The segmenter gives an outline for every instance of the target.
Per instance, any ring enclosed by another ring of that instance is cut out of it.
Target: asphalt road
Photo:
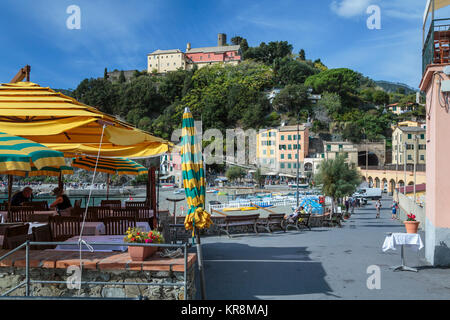
[[[384,198],[381,219],[375,219],[374,201],[370,201],[366,207],[357,210],[353,216],[345,223],[343,228],[314,228],[310,231],[301,231],[275,232],[271,234],[263,233],[257,236],[252,234],[237,236],[231,239],[224,235],[220,237],[206,237],[202,239],[207,299],[251,299],[404,299],[450,299],[450,268],[430,268],[422,258],[424,249],[418,253],[405,248],[406,265],[420,268],[418,273],[402,271],[395,272],[388,268],[400,264],[400,250],[394,251],[382,252],[381,248],[387,232],[404,232],[404,226],[400,221],[391,220],[390,208],[391,198]],[[367,282],[369,276],[373,281],[373,272],[367,273],[370,266],[379,267],[380,289],[368,289]],[[200,293],[197,274],[197,298],[200,299]]]

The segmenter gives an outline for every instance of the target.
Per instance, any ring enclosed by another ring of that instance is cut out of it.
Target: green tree
[[[344,106],[352,108],[357,106],[358,100],[356,96],[358,88],[359,88],[361,75],[352,70],[344,68],[340,68],[338,69],[329,69],[312,76],[305,80],[305,85],[312,88],[317,93],[321,93],[326,92],[335,93],[339,95]]]
[[[243,168],[235,166],[230,166],[227,170],[225,174],[229,181],[234,182],[237,180],[240,180],[244,178],[246,174],[245,170]]]
[[[293,60],[287,57],[284,58],[278,58],[274,61],[273,68],[275,75],[274,81],[278,84],[282,85],[295,84],[303,84],[307,78],[319,72],[314,68],[307,63],[302,61]]]
[[[251,47],[246,51],[244,55],[244,59],[252,59],[263,63],[267,65],[272,65],[276,58],[283,58],[287,56],[291,56],[292,52],[293,46],[286,41],[277,41],[275,42],[270,42],[267,44],[264,42],[261,43],[259,47]]]
[[[306,59],[305,49],[304,51],[304,49],[301,49],[299,53],[299,59],[303,61],[307,60]]]
[[[260,167],[259,169],[258,167],[254,175],[254,179],[259,188],[263,188],[262,187],[264,184],[265,180],[265,176],[262,175]]]
[[[79,101],[91,106],[96,107],[101,111],[110,114],[115,114],[118,108],[120,97],[119,91],[115,85],[108,81],[100,78],[101,79],[87,79],[83,80],[73,92],[72,96]]]
[[[278,111],[284,113],[288,112],[295,115],[302,111],[310,111],[310,102],[308,98],[308,92],[306,86],[299,84],[295,85],[288,85],[283,89],[280,92],[275,98],[273,102],[274,109]]]
[[[329,159],[322,161],[319,167],[319,171],[316,177],[317,184],[322,185],[322,192],[327,196],[331,197],[332,201],[332,211],[333,213],[336,200],[339,200],[354,193],[357,187],[362,181],[361,177],[358,171],[353,165],[351,166],[346,162],[343,155],[339,155],[334,159]]]
[[[124,71],[122,70],[119,75],[119,80],[118,78],[119,83],[125,83],[126,81],[125,74],[124,76]]]

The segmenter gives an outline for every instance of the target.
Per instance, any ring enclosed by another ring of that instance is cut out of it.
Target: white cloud
[[[369,5],[374,1],[370,0],[342,0],[338,1],[335,0],[331,3],[330,7],[333,12],[342,17],[348,18],[360,15],[364,13]]]

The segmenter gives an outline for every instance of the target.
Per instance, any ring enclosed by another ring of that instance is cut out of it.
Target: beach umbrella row
[[[72,166],[90,171],[97,171],[107,173],[107,200],[109,196],[110,174],[127,175],[141,175],[147,173],[148,171],[145,167],[132,160],[124,158],[105,158],[99,157],[99,158],[87,156],[80,157],[74,158],[72,162]]]
[[[25,176],[30,175],[45,175],[51,173],[55,175],[60,175],[62,171],[66,172],[70,170],[65,163],[64,154],[58,151],[52,150],[40,144],[24,138],[1,132],[0,133],[0,174],[8,175],[8,201],[10,204],[12,189],[13,175]],[[7,207],[9,212],[10,206]]]

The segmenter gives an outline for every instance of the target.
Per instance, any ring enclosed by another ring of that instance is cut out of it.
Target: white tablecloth
[[[95,242],[104,242],[123,243],[124,236],[110,235],[111,236],[104,235],[102,236],[83,236],[82,240],[84,240],[91,246],[92,246],[95,252],[106,252],[119,251],[123,252],[128,250],[128,246],[125,244],[121,246],[105,245],[96,245]],[[77,243],[77,245],[59,245],[53,250],[62,251],[79,251],[79,247]],[[64,242],[73,242],[78,243],[79,237],[80,236],[76,236],[69,239]],[[82,245],[82,251],[89,251],[86,245]]]
[[[419,234],[401,233],[393,233],[387,236],[383,244],[382,249],[384,252],[388,250],[396,250],[396,247],[403,245],[412,249],[418,251],[424,247],[423,243]]]

